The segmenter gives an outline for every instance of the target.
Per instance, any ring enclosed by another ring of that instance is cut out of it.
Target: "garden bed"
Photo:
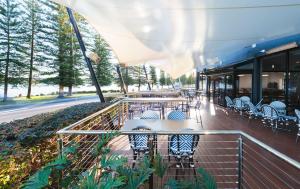
[[[18,188],[22,181],[23,181],[47,163],[53,160],[57,155],[56,131],[80,120],[87,116],[108,106],[111,103],[100,104],[102,103],[88,103],[74,106],[59,111],[36,115],[32,117],[14,121],[9,123],[0,123],[0,130],[0,189],[9,188]]]

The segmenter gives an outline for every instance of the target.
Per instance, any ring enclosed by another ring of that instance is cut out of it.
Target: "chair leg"
[[[193,156],[190,156],[189,159],[189,165],[192,169],[193,168],[195,167],[193,159]]]
[[[136,160],[138,155],[136,154],[138,153],[134,151],[133,154],[133,161],[132,168],[136,167],[135,166]]]

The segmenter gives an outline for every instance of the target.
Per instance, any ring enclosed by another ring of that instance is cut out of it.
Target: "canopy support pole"
[[[148,90],[152,91],[151,90],[151,86],[149,82],[147,71],[145,65],[143,65],[143,67],[145,74],[148,86]]]
[[[195,83],[196,81],[195,86],[196,89],[198,92],[199,88],[200,76],[200,72],[197,71],[196,74],[196,78]]]
[[[86,53],[86,49],[83,41],[79,30],[74,16],[71,9],[67,7],[67,14],[68,12],[70,22],[72,25],[77,38],[82,52],[87,65],[90,72],[93,83],[95,85],[97,93],[101,102],[104,103],[105,101],[103,94],[101,90],[101,87],[96,77],[94,70],[92,66],[91,61],[87,56]]]
[[[127,92],[125,88],[125,85],[122,74],[120,70],[120,65],[116,65],[117,73],[119,77],[121,87],[125,95],[127,94]]]

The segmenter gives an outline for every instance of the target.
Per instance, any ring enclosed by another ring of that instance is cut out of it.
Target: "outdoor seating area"
[[[232,99],[226,95],[225,99],[227,108],[231,110],[234,110],[242,115],[245,113],[249,116],[249,119],[255,118],[257,119],[261,119],[264,126],[271,128],[273,132],[277,132],[279,130],[283,130],[291,132],[293,130],[298,129],[298,124],[299,120],[297,114],[300,110],[295,109],[295,115],[287,115],[286,105],[280,101],[274,101],[269,104],[263,104],[263,98],[255,105],[250,101],[250,97],[246,96],[241,96],[243,97]],[[297,134],[296,143],[298,140],[298,136]]]
[[[257,104],[256,106],[251,103],[250,98],[245,97],[233,100],[226,96],[228,107],[232,113],[220,106],[214,104],[207,98],[191,92],[194,96],[190,95],[185,95],[177,98],[171,97],[122,98],[111,106],[80,122],[72,125],[58,132],[63,148],[74,142],[78,143],[86,149],[79,152],[82,159],[73,164],[83,172],[94,164],[95,159],[92,154],[93,145],[96,145],[100,135],[114,131],[119,131],[120,135],[108,143],[113,154],[120,154],[128,158],[128,166],[138,169],[145,156],[152,159],[155,167],[157,162],[157,158],[160,158],[159,165],[164,167],[164,174],[160,175],[154,174],[150,177],[147,187],[152,188],[161,188],[172,179],[179,181],[192,181],[199,176],[199,168],[203,168],[214,178],[218,188],[257,188],[269,186],[273,188],[293,188],[300,185],[299,172],[300,149],[291,137],[293,134],[289,132],[281,132],[276,135],[270,134],[268,127],[261,127],[258,119],[249,119],[242,115],[248,114],[263,119],[266,115],[272,114],[265,121],[270,121],[275,118],[272,111],[278,113],[274,106]],[[266,113],[268,107],[271,107],[271,113]],[[276,142],[280,138],[282,142]],[[72,137],[75,133],[76,137]]]

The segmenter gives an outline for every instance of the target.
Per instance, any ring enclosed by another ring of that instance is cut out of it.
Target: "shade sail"
[[[71,8],[86,18],[109,44],[118,58],[120,63],[128,65],[147,64],[153,65],[166,71],[174,78],[178,77],[194,68],[200,70],[204,68],[210,68],[231,63],[237,60],[233,57],[246,58],[248,51],[259,52],[262,50],[269,50],[264,48],[271,48],[286,41],[282,40],[278,43],[273,41],[279,39],[286,39],[290,36],[294,36],[293,40],[298,40],[300,31],[300,21],[299,17],[300,9],[300,0],[186,0],[108,0],[54,0],[55,2],[60,3]],[[269,40],[271,45],[266,45]]]

